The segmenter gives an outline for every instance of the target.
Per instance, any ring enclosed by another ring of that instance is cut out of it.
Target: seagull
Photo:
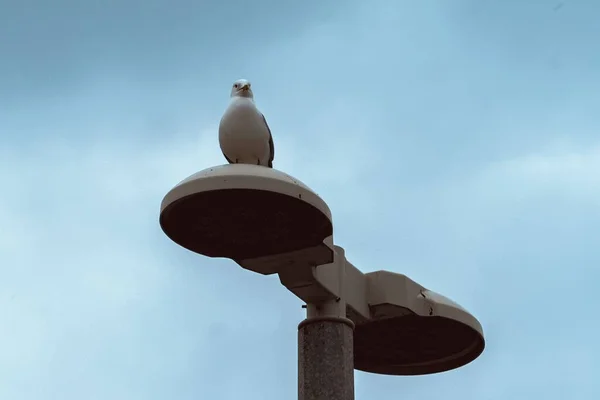
[[[231,90],[231,101],[220,122],[219,129],[219,142],[223,154],[230,164],[238,163],[260,165],[273,168],[274,152],[274,145],[270,129],[263,114],[256,108],[250,82],[242,78],[234,83]]]

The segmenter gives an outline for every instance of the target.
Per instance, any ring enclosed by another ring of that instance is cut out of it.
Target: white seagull
[[[270,129],[263,114],[257,108],[254,101],[251,85],[247,80],[241,79],[234,83],[231,92],[231,101],[220,122],[219,129],[219,143],[224,156],[230,164],[237,163],[260,165],[272,168],[274,157],[274,145]]]

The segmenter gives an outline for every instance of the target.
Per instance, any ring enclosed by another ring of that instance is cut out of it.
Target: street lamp
[[[245,164],[232,164],[209,168],[188,177],[167,193],[161,204],[160,225],[167,236],[186,249],[210,257],[230,258],[243,268],[265,275],[278,274],[282,284],[306,303],[307,318],[299,324],[298,349],[298,382],[299,400],[354,400],[354,369],[388,375],[418,375],[436,373],[463,366],[479,356],[485,345],[482,327],[475,317],[452,301],[425,288],[403,275],[385,271],[363,273],[346,260],[344,249],[333,244],[333,228],[331,212],[325,202],[307,186],[295,178],[275,169]]]

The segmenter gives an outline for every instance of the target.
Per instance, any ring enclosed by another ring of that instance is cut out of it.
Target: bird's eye
[[[238,88],[238,84],[234,84],[234,88],[238,89],[236,88]]]

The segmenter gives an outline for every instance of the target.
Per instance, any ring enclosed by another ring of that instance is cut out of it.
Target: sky
[[[263,277],[242,269],[229,260],[204,258],[175,245],[161,231],[158,222],[160,200],[177,182],[200,170],[225,163],[217,143],[218,122],[228,103],[231,84],[240,77],[251,80],[257,104],[269,122],[276,146],[275,167],[303,181],[319,194],[332,209],[336,244],[343,246],[350,261],[364,272],[384,269],[403,274],[462,305],[478,318],[486,334],[486,349],[478,359],[462,368],[430,376],[398,377],[355,372],[356,399],[430,398],[461,399],[600,399],[600,321],[595,310],[600,278],[600,49],[600,3],[592,0],[429,0],[346,0],[226,0],[215,2],[184,0],[66,1],[0,0],[0,398],[15,400],[293,399],[297,396],[297,324],[305,317],[300,302],[272,276]]]

